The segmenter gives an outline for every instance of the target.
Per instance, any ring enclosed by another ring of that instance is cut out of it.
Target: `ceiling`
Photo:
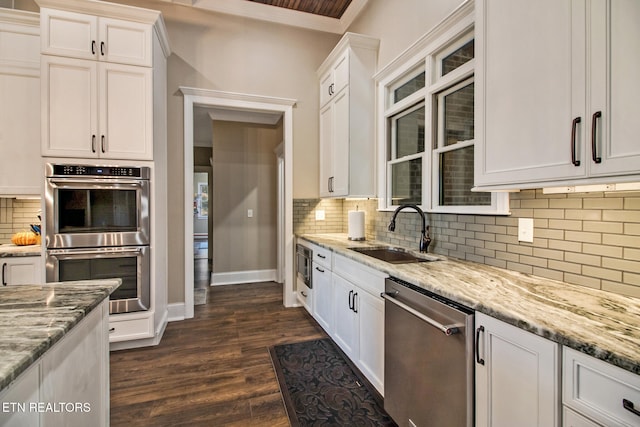
[[[249,1],[299,11],[332,18],[340,19],[350,4],[352,0],[246,0]]]
[[[203,10],[244,17],[285,25],[342,35],[362,11],[369,0],[161,0]]]

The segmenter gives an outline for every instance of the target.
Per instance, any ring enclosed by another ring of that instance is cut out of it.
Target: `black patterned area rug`
[[[381,399],[373,388],[347,359],[342,352],[330,338],[275,346],[269,349],[280,387],[288,417],[293,427],[320,426],[396,426],[392,419],[388,416],[382,407]]]

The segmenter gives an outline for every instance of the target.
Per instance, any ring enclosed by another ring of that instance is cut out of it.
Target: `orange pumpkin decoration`
[[[20,246],[33,245],[37,243],[37,235],[30,231],[23,231],[17,233],[12,236],[11,240],[13,244]]]

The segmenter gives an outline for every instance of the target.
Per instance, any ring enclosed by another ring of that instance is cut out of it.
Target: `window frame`
[[[437,96],[443,96],[470,83],[475,83],[474,77],[475,57],[442,77],[442,59],[459,49],[474,38],[473,23],[473,16],[463,16],[460,22],[448,23],[450,27],[430,43],[417,41],[411,48],[374,76],[376,80],[377,98],[376,118],[378,130],[377,135],[377,143],[379,164],[378,171],[379,194],[378,211],[393,211],[399,206],[393,204],[392,196],[391,165],[397,163],[400,159],[393,159],[388,151],[392,146],[393,129],[391,123],[392,118],[424,102],[425,112],[425,149],[421,156],[412,154],[413,158],[422,157],[422,200],[420,206],[425,212],[444,213],[509,215],[509,198],[508,193],[491,192],[491,205],[462,205],[448,206],[440,205],[440,167],[439,163],[440,153],[475,145],[475,140],[461,141],[446,147],[440,145],[441,125],[444,121],[442,109],[435,109],[439,105]],[[394,103],[394,91],[418,75],[421,71],[425,71],[425,87]],[[430,39],[431,33],[427,33],[422,39]],[[404,161],[409,160],[405,155]]]

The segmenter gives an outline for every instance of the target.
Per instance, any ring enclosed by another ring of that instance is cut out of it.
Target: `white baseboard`
[[[276,269],[269,269],[267,270],[261,270],[239,271],[235,272],[213,273],[211,275],[211,286],[226,285],[234,284],[253,283],[275,281],[276,277]]]
[[[180,321],[185,320],[185,305],[184,301],[179,303],[174,303],[168,304],[168,322]]]

